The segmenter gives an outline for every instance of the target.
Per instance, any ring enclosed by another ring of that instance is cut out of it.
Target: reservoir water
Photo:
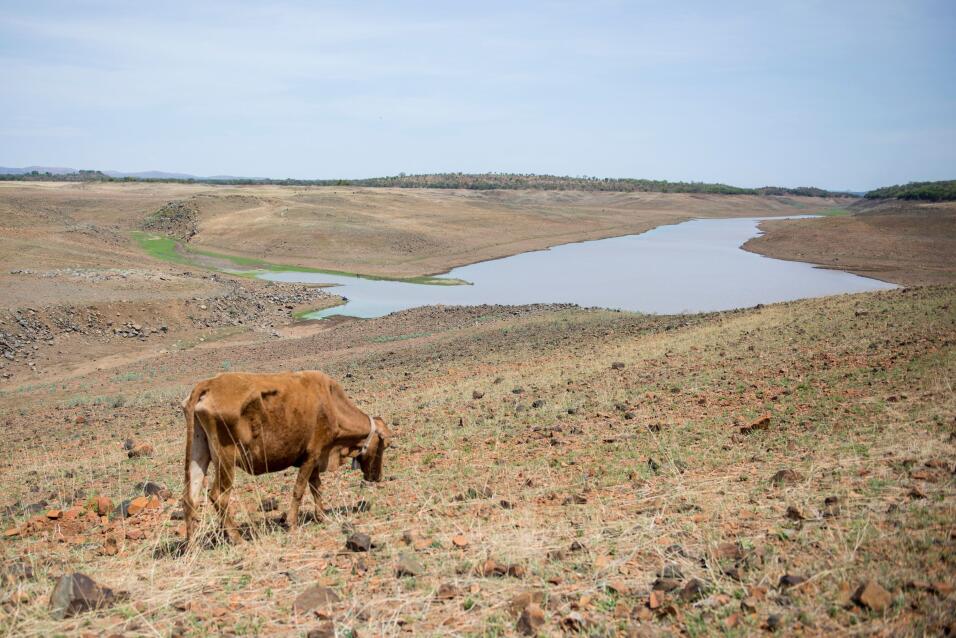
[[[740,245],[760,233],[757,227],[762,218],[698,219],[633,235],[563,245],[455,268],[446,277],[464,280],[472,285],[429,285],[296,271],[262,273],[261,278],[275,281],[336,284],[333,292],[348,299],[346,304],[311,314],[311,318],[341,315],[370,318],[413,307],[442,304],[447,305],[561,303],[661,314],[723,310],[811,297],[895,288],[891,284],[840,271],[817,268],[810,264],[774,259],[742,250]]]

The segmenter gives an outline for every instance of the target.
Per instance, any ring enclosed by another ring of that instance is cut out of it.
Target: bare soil
[[[750,240],[744,245],[744,249],[777,258],[813,263],[903,285],[951,284],[956,281],[956,202],[920,203],[893,200],[873,203],[862,201],[849,207],[851,216],[801,220],[777,220],[763,222],[760,227],[766,234]]]
[[[1,338],[13,357],[0,359],[0,626],[3,635],[300,635],[333,627],[341,635],[515,635],[536,618],[540,634],[639,635],[875,634],[938,635],[956,630],[956,394],[956,287],[938,286],[811,300],[722,313],[657,317],[563,306],[426,307],[371,320],[296,322],[297,310],[336,301],[322,289],[253,281],[152,261],[141,254],[127,234],[168,201],[220,197],[218,188],[138,184],[115,191],[28,184],[24,191],[0,187]],[[369,485],[347,469],[324,476],[325,520],[306,515],[294,531],[280,517],[291,495],[292,473],[254,478],[240,474],[233,501],[249,540],[236,547],[219,539],[208,505],[204,545],[184,552],[179,502],[185,441],[180,402],[194,382],[225,370],[273,371],[318,368],[340,379],[360,406],[385,417],[399,436],[386,458],[384,483]],[[59,620],[52,617],[49,599],[59,576],[79,571],[119,593],[102,608]],[[423,238],[418,268],[396,267],[395,273],[425,273],[453,264]],[[557,235],[532,235],[533,219],[561,214],[524,211],[514,200],[524,242],[553,241]],[[586,212],[569,205],[558,225],[590,233]],[[344,542],[354,530],[371,536],[371,552],[350,552]],[[206,221],[229,216],[224,198],[216,214],[198,202],[200,238]],[[501,249],[477,232],[461,254]],[[365,223],[416,229],[408,213]],[[358,254],[334,268],[379,268]],[[168,489],[140,502],[148,480]],[[308,224],[290,224],[290,246]],[[422,195],[446,200],[452,216],[453,193]]]

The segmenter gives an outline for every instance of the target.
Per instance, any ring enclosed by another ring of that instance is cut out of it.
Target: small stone
[[[438,600],[448,600],[456,598],[460,595],[460,591],[458,587],[450,583],[442,583],[436,592],[435,597]]]
[[[780,579],[778,585],[779,589],[794,587],[803,583],[806,582],[807,578],[801,576],[790,574],[784,574]]]
[[[583,633],[587,627],[587,622],[581,613],[576,611],[572,611],[563,618],[560,623],[563,630],[569,633]]]
[[[340,602],[340,597],[330,588],[317,584],[309,587],[300,594],[295,600],[293,606],[293,612],[300,614],[305,613],[320,608],[325,608]]]
[[[473,390],[472,394],[472,398],[475,400],[479,400],[483,398],[484,396],[484,392],[476,389],[477,390]]]
[[[469,540],[463,535],[457,535],[452,538],[452,544],[457,548],[462,549],[467,548],[469,544]]]
[[[87,506],[100,516],[108,516],[113,509],[113,503],[108,497],[99,495],[92,498],[88,502]]]
[[[521,579],[525,577],[527,573],[525,567],[519,564],[513,564],[507,567],[507,575],[516,578]]]
[[[788,468],[782,469],[775,473],[771,479],[771,483],[778,486],[795,483],[803,480],[803,476],[796,472]]]
[[[788,505],[786,512],[786,516],[789,520],[796,521],[802,521],[806,519],[804,515],[799,508],[793,505]]]
[[[664,566],[659,575],[659,576],[663,578],[674,579],[679,579],[683,578],[682,572],[678,565],[670,563]]]
[[[767,630],[773,632],[778,630],[782,625],[782,617],[777,614],[770,614],[767,618],[764,625]]]
[[[306,634],[307,638],[336,638],[335,626],[333,621],[328,620],[309,630]],[[355,635],[353,631],[351,635]]]
[[[371,539],[369,535],[357,532],[350,535],[346,541],[346,548],[353,552],[368,552],[371,548]]]
[[[169,498],[171,494],[165,484],[149,481],[147,481],[143,486],[143,492],[146,497],[155,496],[161,499]]]
[[[405,552],[400,555],[396,568],[396,577],[418,576],[423,573],[424,569],[417,557],[411,553]]]
[[[89,577],[81,573],[74,573],[60,577],[51,595],[50,602],[51,614],[55,619],[60,620],[91,610],[102,608],[112,605],[118,598],[111,589],[99,585]]]
[[[689,602],[703,598],[705,591],[705,586],[700,580],[693,578],[686,582],[679,594],[681,600]]]
[[[139,443],[128,449],[127,454],[130,459],[147,457],[152,455],[153,451],[153,447],[146,443]]]
[[[493,558],[489,558],[477,566],[475,570],[476,574],[483,577],[497,577],[504,576],[508,571],[508,567],[498,563]]]
[[[531,636],[536,635],[537,631],[544,625],[546,620],[544,611],[538,603],[531,602],[522,611],[517,621],[516,628],[519,633]]]
[[[135,516],[146,508],[149,503],[149,499],[144,496],[140,496],[131,500],[128,505],[127,510],[129,516]]]
[[[882,612],[892,604],[892,595],[877,582],[873,580],[870,580],[861,585],[854,594],[853,599],[856,603],[878,613]]]
[[[532,402],[531,406],[532,408],[537,409],[543,407],[546,403],[547,402],[543,399],[537,399]]]
[[[739,428],[740,434],[748,434],[755,431],[768,430],[771,420],[770,414],[764,414],[747,424]]]
[[[622,362],[616,361],[611,363],[611,369],[618,370],[620,370],[625,368],[625,364]]]
[[[55,520],[61,518],[62,515],[62,511],[57,509],[51,509],[46,512],[46,516],[48,519]]]
[[[652,584],[652,590],[662,592],[670,592],[680,587],[680,582],[678,579],[668,578],[657,578]]]
[[[530,604],[534,603],[538,604],[542,604],[544,600],[544,592],[536,590],[534,591],[525,591],[518,594],[512,598],[508,605],[509,610],[513,617],[517,615]]]

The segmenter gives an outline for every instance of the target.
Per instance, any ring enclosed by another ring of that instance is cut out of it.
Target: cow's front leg
[[[316,520],[320,521],[324,520],[325,516],[320,490],[321,488],[321,478],[320,480],[321,471],[319,467],[316,467],[313,471],[309,481],[310,492],[314,502]]]
[[[309,482],[316,464],[316,460],[313,456],[308,456],[299,469],[294,488],[287,519],[290,528],[296,527],[298,523],[298,514],[300,506],[306,487]]]

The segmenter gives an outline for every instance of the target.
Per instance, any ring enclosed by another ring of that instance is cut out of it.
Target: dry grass
[[[332,474],[322,483],[330,519],[288,532],[256,508],[262,497],[278,496],[283,509],[291,492],[292,475],[239,478],[235,500],[252,539],[241,547],[217,543],[210,525],[210,545],[178,557],[174,505],[111,524],[93,523],[61,539],[52,523],[0,544],[7,562],[19,556],[35,565],[35,578],[6,584],[2,629],[10,635],[98,634],[297,635],[318,624],[291,612],[294,597],[316,581],[337,590],[344,601],[327,611],[341,632],[353,627],[359,634],[500,635],[516,631],[509,601],[524,590],[544,592],[548,619],[541,633],[558,634],[565,618],[581,619],[586,633],[600,636],[635,629],[692,635],[757,633],[774,616],[783,634],[939,633],[954,620],[954,547],[954,478],[956,293],[950,287],[828,298],[718,315],[653,318],[606,312],[562,311],[460,323],[414,339],[377,343],[375,336],[409,333],[400,316],[378,320],[330,350],[327,334],[295,340],[289,352],[274,347],[273,367],[324,368],[342,378],[359,403],[396,421],[400,437],[386,464],[387,482],[368,487],[351,471]],[[114,371],[101,391],[126,396],[137,404],[116,408],[94,403],[65,407],[64,396],[80,386],[24,388],[10,404],[1,443],[6,453],[0,484],[7,501],[71,503],[76,490],[127,498],[139,479],[163,480],[179,491],[182,426],[174,401],[189,379],[216,372],[217,359],[179,353],[155,362],[154,376],[137,378],[140,367]],[[132,593],[127,603],[59,623],[49,619],[46,606],[53,575],[83,570],[105,585]],[[696,577],[706,588],[700,600],[683,602],[673,595],[659,611],[646,607],[654,581],[665,563],[679,567],[681,585]],[[848,602],[845,591],[872,577],[893,594],[894,604],[879,615]],[[126,460],[118,443],[130,433],[157,446],[153,458]],[[367,555],[345,552],[343,528],[367,532],[380,546]],[[524,577],[478,575],[476,568],[489,558],[525,569]],[[395,578],[395,563],[404,552],[414,553],[424,568],[418,577]],[[742,435],[737,428],[761,414],[771,415],[768,429]],[[801,479],[776,487],[769,479],[783,467],[799,472]],[[117,556],[98,555],[109,536],[120,539]],[[808,578],[791,589],[777,587],[784,573]],[[839,497],[839,514],[823,516],[827,496]],[[729,542],[740,549],[738,565],[721,557]],[[458,594],[438,601],[435,591],[450,583]],[[372,504],[368,512],[345,512],[362,498]],[[145,540],[125,540],[126,529],[142,529]],[[405,545],[405,531],[423,540],[416,547]],[[451,544],[457,534],[469,540],[464,550]],[[789,506],[799,509],[804,521],[787,518]],[[252,353],[230,355],[237,368]],[[135,398],[148,385],[155,395]]]

